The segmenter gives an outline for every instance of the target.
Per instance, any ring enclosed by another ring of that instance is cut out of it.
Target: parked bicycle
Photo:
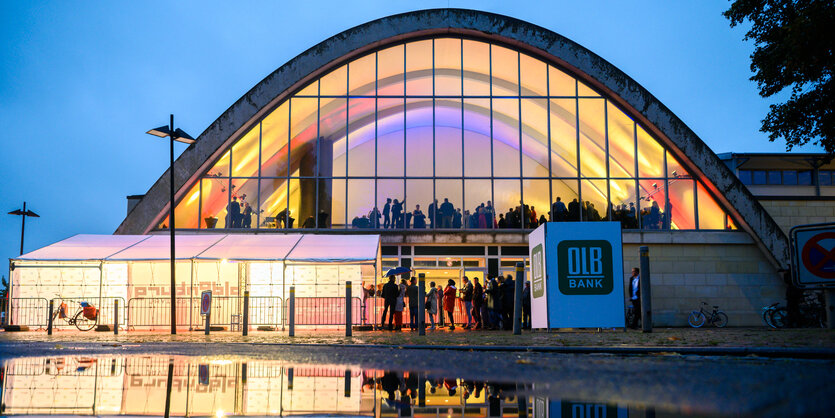
[[[787,320],[788,312],[786,308],[779,306],[779,301],[768,306],[762,307],[762,318],[765,324],[772,328],[785,328],[787,325]]]
[[[722,311],[718,310],[718,306],[714,305],[712,311],[708,312],[705,308],[709,305],[705,302],[701,302],[700,308],[691,312],[688,318],[688,324],[694,328],[698,328],[702,326],[707,322],[719,328],[725,327],[728,322],[728,316]]]
[[[79,302],[79,307],[77,311],[71,315],[68,314],[68,306],[62,299],[58,307],[52,314],[52,320],[54,325],[56,319],[62,319],[69,325],[73,325],[81,331],[88,331],[92,329],[97,325],[98,317],[98,310],[91,304],[85,301]]]

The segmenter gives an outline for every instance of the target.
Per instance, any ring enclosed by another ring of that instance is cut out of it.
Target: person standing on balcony
[[[438,214],[438,202],[436,198],[429,206],[428,210],[428,214],[430,223],[430,229],[435,229],[436,225],[435,221]]]
[[[392,223],[392,228],[403,228],[402,221],[401,222],[402,216],[403,204],[396,199],[395,198],[391,207]]]
[[[391,198],[387,198],[386,202],[383,209],[382,214],[384,218],[384,222],[383,227],[385,229],[389,228],[391,225],[391,217],[390,219],[391,207],[392,200]]]
[[[452,223],[455,210],[454,206],[449,202],[448,198],[444,198],[444,203],[442,203],[439,209],[440,213],[442,217],[442,223],[441,228],[445,228],[447,229],[452,228]]]

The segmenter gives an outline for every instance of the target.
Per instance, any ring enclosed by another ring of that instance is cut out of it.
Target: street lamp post
[[[169,228],[170,234],[170,280],[171,308],[170,312],[171,322],[171,334],[176,334],[176,300],[175,265],[175,232],[174,203],[175,197],[174,174],[174,141],[190,144],[194,143],[195,139],[190,136],[179,128],[175,130],[174,125],[174,115],[171,113],[169,125],[160,127],[147,131],[147,133],[161,138],[170,137],[170,166],[169,170],[170,176]]]
[[[7,213],[13,215],[17,215],[22,217],[21,235],[20,246],[20,255],[22,255],[24,250],[24,241],[25,221],[26,217],[41,217],[33,211],[26,209],[26,203],[24,200],[22,209],[17,209]]]

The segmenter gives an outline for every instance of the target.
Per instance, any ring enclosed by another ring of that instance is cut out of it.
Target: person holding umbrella
[[[395,315],[395,310],[400,292],[400,288],[396,282],[396,276],[408,273],[411,271],[408,267],[402,267],[391,268],[386,274],[389,280],[383,287],[381,295],[384,300],[384,308],[381,323],[381,327],[385,327],[386,318],[387,312],[389,316],[388,325],[388,330],[393,330],[393,323]]]
[[[384,326],[386,322],[386,316],[388,313],[388,330],[393,330],[393,323],[395,306],[399,295],[399,288],[395,281],[395,275],[391,274],[389,277],[389,281],[383,287],[382,292],[382,296],[384,300],[384,308],[381,323]]]

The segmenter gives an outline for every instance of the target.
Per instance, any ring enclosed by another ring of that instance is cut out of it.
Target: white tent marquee
[[[361,286],[375,283],[380,267],[380,235],[232,234],[192,235],[182,234],[176,238],[176,268],[177,322],[184,327],[193,327],[199,320],[194,302],[203,290],[212,290],[214,299],[227,306],[229,322],[233,322],[244,290],[249,289],[253,304],[258,310],[259,303],[273,307],[264,323],[274,324],[281,321],[278,308],[288,294],[289,286],[295,286],[297,298],[316,299],[318,303],[329,298],[334,300],[345,295],[345,282],[351,281],[353,297],[363,296]],[[18,301],[17,306],[46,304],[48,300],[89,301],[106,309],[116,298],[127,310],[124,315],[126,325],[133,327],[151,327],[168,322],[170,306],[170,238],[166,235],[76,235],[11,260],[11,298]],[[15,312],[13,303],[10,320],[14,323],[41,320],[28,318],[25,312]],[[328,320],[311,317],[310,324],[327,325]],[[218,320],[223,323],[225,313]]]

